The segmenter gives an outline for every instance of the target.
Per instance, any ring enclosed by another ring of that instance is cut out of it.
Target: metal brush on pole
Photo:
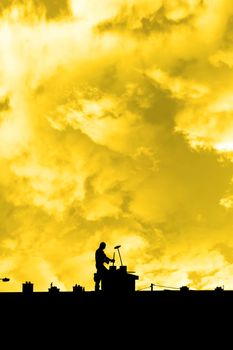
[[[113,248],[115,249],[118,251],[119,259],[120,257],[121,266],[123,266],[123,264],[120,252],[119,247],[120,249],[121,245],[118,245]]]

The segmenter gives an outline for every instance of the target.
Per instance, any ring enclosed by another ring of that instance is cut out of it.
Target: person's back
[[[101,242],[99,247],[96,251],[95,256],[96,266],[97,270],[100,269],[105,268],[104,263],[109,263],[110,260],[106,255],[104,251],[106,244],[103,242]]]

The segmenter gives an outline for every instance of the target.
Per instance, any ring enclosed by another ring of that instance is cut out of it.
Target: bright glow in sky
[[[8,276],[12,281],[0,284],[0,290],[21,290],[22,282],[31,281],[35,286],[35,290],[47,290],[52,282],[63,290],[71,290],[76,283],[84,286],[86,290],[94,290],[94,252],[101,241],[107,242],[106,253],[112,257],[115,245],[120,244],[123,263],[138,275],[137,288],[144,288],[152,283],[176,287],[188,285],[192,288],[207,289],[222,285],[227,289],[233,289],[233,38],[233,2],[229,0],[89,0],[41,0],[19,1],[3,0],[0,5],[0,213],[0,264],[2,277]]]

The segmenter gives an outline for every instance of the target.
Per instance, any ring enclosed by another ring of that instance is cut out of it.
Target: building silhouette
[[[117,268],[115,265],[109,267],[108,274],[103,278],[100,291],[95,292],[93,280],[93,290],[87,292],[83,286],[76,282],[69,291],[63,291],[51,282],[47,291],[34,291],[34,284],[30,281],[23,282],[21,292],[0,292],[0,309],[4,315],[9,315],[16,318],[23,315],[27,315],[27,319],[30,320],[40,317],[47,322],[51,322],[58,327],[62,325],[66,328],[66,321],[72,328],[71,315],[78,324],[83,323],[90,327],[90,323],[94,329],[102,324],[106,326],[112,324],[115,328],[120,326],[116,324],[115,315],[120,319],[122,329],[127,329],[129,324],[133,325],[136,331],[140,334],[141,329],[150,317],[155,322],[154,318],[158,319],[166,325],[170,317],[173,321],[180,317],[184,320],[190,320],[191,317],[198,317],[209,318],[211,314],[216,318],[218,314],[222,315],[223,312],[230,312],[233,307],[233,290],[225,290],[221,287],[217,287],[212,290],[194,290],[185,285],[175,289],[165,288],[161,290],[153,282],[147,289],[141,290],[137,290],[136,286],[139,276],[127,270],[127,266],[122,265]],[[107,331],[111,332],[112,328]]]

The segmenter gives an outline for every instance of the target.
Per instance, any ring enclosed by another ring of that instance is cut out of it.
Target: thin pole
[[[120,260],[121,264],[121,266],[123,266],[123,262],[122,261],[120,252],[119,248],[117,248]]]

